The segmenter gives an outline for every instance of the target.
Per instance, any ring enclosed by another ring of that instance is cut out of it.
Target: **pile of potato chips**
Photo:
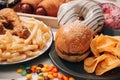
[[[90,47],[93,54],[93,56],[91,57],[86,58],[84,61],[84,70],[88,72],[89,73],[94,73],[94,71],[96,75],[101,75],[108,71],[120,66],[120,36],[111,36],[100,34],[102,35],[99,35],[95,36],[95,37],[91,42]]]

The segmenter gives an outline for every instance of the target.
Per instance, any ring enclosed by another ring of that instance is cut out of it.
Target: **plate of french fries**
[[[0,65],[14,64],[24,62],[35,58],[41,55],[51,46],[53,38],[51,29],[43,22],[34,18],[30,17],[20,16],[20,18],[22,22],[29,30],[31,34],[30,35],[27,39],[24,39],[17,36],[13,35],[8,31],[3,35],[0,35]]]

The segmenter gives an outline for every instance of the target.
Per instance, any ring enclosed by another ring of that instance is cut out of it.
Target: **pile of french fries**
[[[0,36],[0,63],[5,62],[9,63],[18,62],[22,60],[24,60],[28,58],[33,57],[40,54],[40,52],[46,45],[48,40],[50,39],[51,35],[50,31],[50,27],[46,27],[48,26],[46,25],[41,21],[37,20],[33,18],[25,18],[27,19],[20,17],[20,20],[21,18],[23,24],[30,30],[31,34],[27,39],[19,38],[19,36],[12,35],[9,31],[9,30],[5,33],[7,34],[1,35]]]

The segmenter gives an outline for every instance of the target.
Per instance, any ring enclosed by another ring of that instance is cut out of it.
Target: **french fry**
[[[45,40],[49,40],[49,39],[51,36],[49,32],[44,33],[43,35],[45,39]]]
[[[0,35],[0,63],[4,62],[8,62],[12,63],[14,62],[18,62],[22,60],[24,60],[31,57],[38,56],[36,55],[40,54],[40,52],[46,45],[46,44],[50,37],[50,28],[46,27],[48,26],[44,24],[44,23],[33,18],[26,18],[28,19],[21,18],[22,22],[22,24],[28,28],[31,33],[29,37],[27,39],[23,39],[17,36],[11,34],[13,33],[9,30],[7,30],[7,31],[4,35]]]
[[[24,54],[22,54],[22,55],[10,58],[7,59],[8,62],[16,62],[26,59],[28,57]]]
[[[17,43],[24,44],[24,39],[20,38],[17,36],[13,36],[14,42],[12,43]]]
[[[25,54],[29,57],[35,56],[36,55],[40,53],[40,51],[38,50],[36,51],[26,51]]]
[[[6,59],[11,57],[11,53],[9,52],[4,52],[2,55],[2,57],[6,58]]]
[[[27,45],[25,44],[20,44],[15,43],[11,44],[8,44],[7,49],[8,50],[14,50],[21,49],[25,46]]]
[[[40,41],[41,42],[43,40],[43,36],[41,30],[37,30],[37,34],[35,40],[36,38],[36,42],[38,45]]]
[[[0,59],[2,56],[2,50],[0,48]]]
[[[27,45],[23,47],[21,51],[25,51],[34,50],[38,49],[38,45]]]
[[[20,53],[18,52],[13,52],[12,54],[11,52],[11,57],[21,56],[20,55]]]
[[[35,35],[37,31],[38,27],[38,24],[36,24],[33,29],[30,36],[24,41],[25,44],[29,44],[31,40]]]

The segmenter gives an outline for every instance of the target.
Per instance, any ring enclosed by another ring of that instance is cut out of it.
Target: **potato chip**
[[[84,62],[84,70],[89,73],[93,73],[95,69],[96,65],[95,57],[88,57],[90,58],[86,58]],[[90,65],[87,64],[91,63],[90,64]]]
[[[120,41],[119,41],[115,49],[114,49],[112,54],[118,56],[120,59]]]
[[[85,71],[87,71],[89,73],[93,73],[95,70],[98,64],[98,63],[102,61],[108,57],[110,57],[106,55],[108,54],[104,54],[96,58],[94,57],[90,57],[85,59],[84,62],[84,67]]]
[[[90,65],[94,64],[96,58],[93,56],[91,57],[89,57],[84,60],[84,65],[87,66],[92,66]]]
[[[91,42],[90,47],[91,47],[91,51],[92,51],[95,57],[101,56],[100,55],[100,53],[105,51],[112,52],[113,51],[112,48],[113,50],[119,41],[117,41],[119,40],[115,38],[110,36],[104,35],[101,34],[100,36],[96,36]]]
[[[108,71],[109,71],[117,67],[120,67],[120,36],[110,36],[101,34],[100,36],[97,35],[91,42],[90,46],[91,50],[94,55],[94,56],[86,58],[84,61],[84,70],[89,73],[91,73],[95,72],[96,75],[101,75],[107,72]]]
[[[120,40],[120,36],[111,36],[114,38],[118,40],[119,41]]]
[[[101,75],[108,71],[120,66],[120,59],[115,56],[111,54],[107,55],[110,56],[104,59],[106,60],[104,60],[98,64],[95,71],[96,75]]]
[[[107,43],[103,45],[97,47],[97,51],[98,49],[99,53],[107,51],[105,52],[111,52],[112,54],[114,47],[115,49],[115,47],[117,43],[113,42],[109,43]]]
[[[91,50],[95,57],[98,57],[99,56],[99,52],[96,47],[97,47],[96,42],[97,44],[96,40],[97,42],[98,36],[96,36],[91,42],[90,46]]]

